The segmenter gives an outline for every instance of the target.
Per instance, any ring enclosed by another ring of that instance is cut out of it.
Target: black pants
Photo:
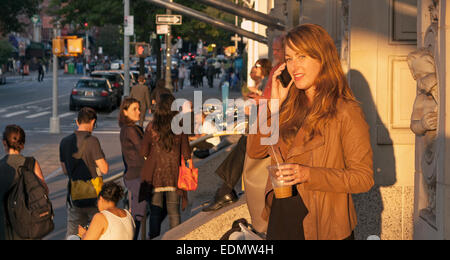
[[[303,221],[308,213],[308,211],[301,197],[297,192],[295,188],[293,191],[293,196],[285,199],[278,199],[274,198],[271,209],[271,213],[269,219],[267,234],[267,240],[305,240],[304,234]],[[355,240],[354,235],[352,231],[351,235],[343,240]]]
[[[303,220],[309,212],[305,206],[301,197],[296,191],[296,189],[293,189],[294,192],[292,197],[281,199],[276,199],[274,196],[268,225],[267,236],[267,240],[304,240]]]
[[[243,135],[239,140],[237,144],[230,153],[227,157],[222,163],[216,170],[216,174],[223,180],[223,184],[216,195],[219,198],[231,192],[231,191],[241,178],[243,170],[245,158],[246,149],[247,141],[247,136]]]
[[[160,235],[161,225],[167,214],[169,218],[170,228],[171,229],[180,224],[181,220],[180,213],[180,198],[176,192],[177,191],[168,191],[164,192],[154,192],[151,200],[150,209],[150,227],[149,234],[150,240]]]

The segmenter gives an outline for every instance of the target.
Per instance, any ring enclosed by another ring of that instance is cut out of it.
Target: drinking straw
[[[272,150],[274,154],[276,162],[277,162],[277,166],[279,167],[280,165],[276,155],[276,153],[273,147],[273,145],[271,145]]]
[[[280,164],[277,157],[276,153],[273,147],[273,145],[271,145],[272,150],[274,154],[275,158],[278,168],[279,171],[280,168]],[[283,177],[281,174],[280,177]],[[281,182],[283,182],[282,180]]]

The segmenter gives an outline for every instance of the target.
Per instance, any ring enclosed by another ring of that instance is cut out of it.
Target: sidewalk
[[[4,75],[6,78],[6,84],[21,82],[30,81],[37,81],[38,77],[38,72],[36,71],[30,71],[30,75],[23,75],[23,76],[18,73],[14,73],[10,72],[4,73]],[[70,74],[64,73],[64,69],[59,69],[58,72],[58,77],[75,76],[83,76],[80,74]],[[51,78],[53,77],[53,74],[51,70],[44,74],[44,79]]]
[[[199,170],[199,186],[197,190],[188,193],[189,203],[185,211],[181,212],[182,225],[169,232],[168,218],[162,223],[160,239],[202,239],[219,239],[231,226],[237,216],[246,218],[250,222],[246,205],[242,197],[240,202],[231,205],[215,213],[202,213],[202,209],[213,197],[218,187],[222,184],[222,180],[214,172],[226,157],[234,146],[230,146],[202,160],[194,157],[194,164]],[[67,214],[65,205],[67,190],[67,178],[62,172],[59,160],[59,144],[62,138],[68,135],[68,133],[56,134],[29,132],[27,136],[27,141],[23,154],[27,156],[33,156],[39,162],[50,191],[50,196],[55,212],[55,230],[44,239],[61,240],[65,239]],[[122,158],[119,136],[120,130],[117,123],[119,110],[115,109],[112,113],[105,115],[99,114],[99,125],[111,131],[104,131],[100,129],[92,134],[98,137],[107,160],[110,165],[110,173],[104,178],[109,178],[122,172],[124,168]],[[203,103],[210,98],[222,99],[218,89],[205,87],[196,89],[189,86],[173,94],[178,98],[185,98],[193,101],[193,91],[202,91]],[[230,92],[230,98],[240,98],[240,92]],[[5,155],[3,149],[0,150],[0,159]],[[222,214],[225,214],[232,217],[223,218]],[[241,191],[238,184],[237,193]],[[52,77],[48,73],[45,77]]]

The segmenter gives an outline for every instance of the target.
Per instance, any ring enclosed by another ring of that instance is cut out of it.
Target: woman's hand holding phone
[[[290,83],[288,83],[287,87],[284,87],[282,82],[280,81],[279,77],[283,72],[286,68],[286,63],[283,63],[274,73],[272,78],[272,82],[271,99],[279,99],[279,103],[280,107],[281,105],[287,97],[289,91],[291,86],[292,86],[292,79]],[[274,108],[268,107],[272,110],[271,111],[275,112]],[[269,104],[270,106],[270,101]]]

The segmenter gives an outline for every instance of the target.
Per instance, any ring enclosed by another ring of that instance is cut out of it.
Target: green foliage
[[[79,29],[84,30],[84,23],[87,22],[90,26],[103,27],[106,25],[118,25],[117,29],[120,33],[123,32],[123,21],[124,9],[122,0],[103,0],[99,1],[87,0],[51,0],[49,14],[56,16],[62,24],[69,24],[73,25]],[[201,39],[210,43],[215,43],[220,48],[231,44],[230,37],[234,34],[229,32],[189,17],[183,15],[183,24],[179,26],[172,26],[173,32],[173,36],[179,36],[186,40],[196,42]],[[156,32],[156,14],[165,14],[166,10],[155,5],[145,0],[132,0],[130,3],[130,15],[134,15],[134,26],[136,37],[136,41],[143,41],[148,42],[151,32]],[[207,15],[234,24],[234,16],[213,8],[200,4],[196,1],[192,0],[173,0],[178,3],[190,8],[203,12]],[[235,0],[227,0],[233,2]]]
[[[10,43],[6,40],[0,40],[0,65],[8,63],[7,62],[9,57],[11,57],[11,55],[14,50]]]
[[[105,54],[114,58],[123,56],[123,35],[120,34],[120,30],[118,25],[104,25],[98,32],[96,39],[96,45],[102,47]]]
[[[122,0],[103,0],[99,1],[85,0],[51,0],[48,13],[56,18],[63,25],[70,24],[75,26],[80,29],[84,29],[84,23],[88,23],[89,27],[96,26],[100,27],[109,24],[122,24],[123,20],[123,5]]]
[[[39,6],[42,2],[42,0],[1,0],[2,4],[0,10],[0,32],[5,35],[11,32],[19,32],[23,31],[23,27],[26,25],[21,18],[26,17],[30,18],[32,16],[39,13]]]

